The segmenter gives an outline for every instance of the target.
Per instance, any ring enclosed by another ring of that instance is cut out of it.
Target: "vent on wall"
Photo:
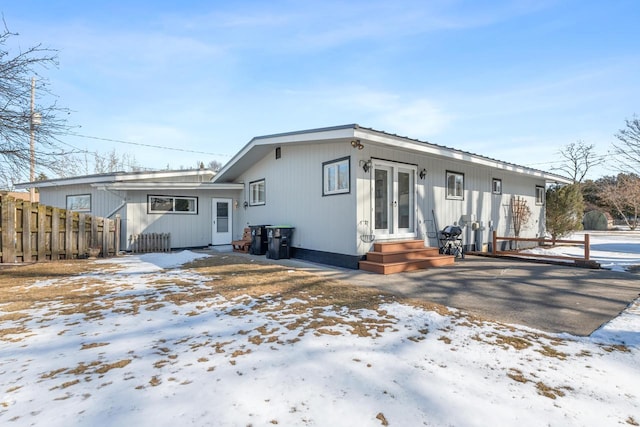
[[[281,157],[281,147],[276,147],[275,152],[275,157],[276,159],[280,159]]]

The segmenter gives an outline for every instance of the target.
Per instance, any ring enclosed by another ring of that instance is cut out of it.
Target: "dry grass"
[[[34,322],[26,310],[40,308],[45,321],[59,315],[77,315],[66,324],[70,327],[84,320],[99,320],[109,311],[131,315],[195,302],[195,309],[185,314],[196,316],[214,306],[221,300],[233,300],[237,307],[224,313],[229,316],[243,316],[258,312],[266,314],[266,318],[277,322],[277,326],[261,324],[250,325],[235,333],[249,344],[270,346],[294,343],[306,334],[325,335],[351,334],[362,337],[375,337],[389,330],[393,331],[397,320],[380,307],[382,303],[398,301],[397,297],[369,288],[361,287],[277,265],[252,261],[249,257],[230,254],[216,254],[185,265],[181,268],[199,276],[197,283],[172,274],[156,275],[152,290],[132,297],[127,291],[126,276],[115,284],[106,279],[113,279],[115,267],[85,260],[54,262],[0,268],[0,326],[0,340],[16,342],[30,335]],[[517,334],[511,326],[498,326],[497,331],[474,335],[472,339],[486,344],[519,351],[531,348],[546,357],[564,359],[569,355],[556,349],[564,343],[555,337],[526,332]],[[157,370],[175,363],[179,355],[171,353],[170,346],[187,344],[192,351],[205,346],[212,347],[212,355],[225,353],[230,364],[252,351],[243,345],[232,349],[235,340],[221,341],[204,334],[169,343],[159,339],[153,349],[162,357],[153,364]],[[123,359],[114,361],[96,360],[42,374],[42,379],[55,379],[59,376],[78,375],[102,375],[113,369],[125,368],[132,360]],[[403,300],[408,304],[452,318],[457,327],[483,327],[488,321],[432,303],[416,300]],[[520,370],[512,369],[506,375],[519,383],[534,382],[539,394],[553,399],[563,396],[565,388],[553,388],[526,376]],[[424,340],[431,332],[423,327],[407,339],[416,343]],[[89,350],[109,345],[109,342],[85,342],[78,350]],[[437,331],[440,341],[448,345],[453,345],[445,329]],[[162,376],[156,375],[139,388],[160,385]],[[297,338],[282,339],[284,330],[300,331]],[[77,382],[73,379],[57,386],[63,389],[73,387]],[[607,346],[605,351],[629,351],[623,346]],[[372,317],[357,311],[364,309],[374,312]],[[207,356],[197,360],[204,364],[210,362]],[[251,304],[249,308],[242,308],[242,303]]]

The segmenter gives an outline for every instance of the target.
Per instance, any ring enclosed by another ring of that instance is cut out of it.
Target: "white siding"
[[[402,163],[417,165],[418,174],[423,168],[427,171],[425,179],[416,178],[417,189],[416,208],[416,238],[425,238],[429,246],[438,246],[437,232],[448,225],[463,225],[463,239],[465,244],[471,245],[476,242],[476,233],[479,233],[483,244],[491,242],[491,224],[500,236],[514,235],[509,209],[509,205],[512,195],[525,197],[532,212],[531,219],[521,232],[521,237],[537,237],[544,234],[544,207],[535,204],[535,186],[545,186],[544,180],[456,161],[420,155],[410,152],[365,144],[365,148],[357,153],[353,163],[358,164],[360,159],[365,161],[372,157]],[[358,178],[358,221],[361,225],[360,234],[371,224],[371,206],[370,202],[371,172],[365,173],[361,168],[357,168]],[[446,171],[451,171],[464,174],[464,200],[451,200],[446,198]],[[491,190],[492,178],[502,179],[502,195],[492,195]],[[358,239],[358,254],[363,255],[373,246]],[[472,231],[471,224],[461,222],[465,216],[480,223],[480,231]]]
[[[40,203],[51,206],[62,208],[66,208],[66,196],[87,194],[91,194],[91,210],[90,214],[102,217],[104,217],[112,213],[115,208],[121,204],[125,197],[125,193],[121,191],[114,191],[112,192],[98,189],[87,185],[71,185],[55,187],[45,187],[40,189]],[[115,213],[124,214],[123,210]]]
[[[262,224],[281,225],[290,225],[295,227],[292,246],[296,247],[343,254],[355,254],[356,222],[355,206],[356,202],[355,176],[358,166],[353,156],[354,150],[348,143],[327,143],[308,146],[281,146],[281,159],[275,159],[275,150],[254,165],[242,175],[238,182],[245,182],[245,199],[248,203],[248,188],[250,182],[265,178],[266,192],[266,204],[262,206],[249,206],[245,209],[241,208],[240,220],[237,224],[235,231],[237,235],[241,235],[243,227]],[[327,196],[323,196],[323,162],[339,159],[351,155],[350,193]]]
[[[371,171],[365,172],[360,164],[372,158],[417,166],[417,172],[426,169],[427,175],[423,180],[416,176],[416,191],[415,220],[416,238],[425,238],[429,246],[438,246],[437,232],[447,225],[462,225],[464,244],[472,245],[479,236],[484,245],[491,240],[491,226],[501,235],[513,235],[509,206],[512,195],[525,197],[532,212],[531,220],[522,231],[522,237],[534,237],[543,234],[544,208],[535,204],[535,186],[544,186],[544,180],[447,159],[417,155],[413,152],[379,146],[363,141],[365,148],[361,150],[353,149],[349,143],[328,143],[300,146],[284,145],[281,149],[282,157],[276,160],[274,152],[257,162],[242,175],[237,182],[244,182],[245,190],[234,232],[237,239],[241,236],[244,226],[262,224],[296,226],[292,247],[350,255],[363,255],[373,247],[367,236],[372,234],[371,193]],[[349,194],[322,196],[322,162],[350,157],[351,189]],[[464,174],[464,200],[446,200],[446,170]],[[266,189],[266,205],[242,207],[248,199],[249,182],[265,179]],[[502,179],[502,195],[492,195],[491,190],[492,178]],[[480,231],[472,231],[471,224],[461,222],[465,216],[480,223]]]
[[[242,204],[239,191],[225,190],[216,190],[170,191],[160,190],[138,191],[112,191],[97,189],[87,185],[69,185],[57,187],[46,187],[41,189],[39,201],[43,204],[62,208],[66,208],[66,195],[91,194],[91,214],[104,217],[110,214],[126,200],[126,205],[114,214],[120,214],[122,220],[121,249],[129,250],[129,237],[134,234],[145,233],[171,233],[171,245],[175,248],[208,246],[211,242],[212,232],[212,198],[227,198],[232,200],[232,212],[234,224],[238,219],[238,205]],[[177,196],[189,196],[198,198],[198,215],[164,213],[162,214],[148,214],[147,199],[148,194],[156,195]]]
[[[224,198],[232,200],[232,216],[234,224],[238,221],[238,208],[233,206],[238,205],[239,194],[235,191],[222,190],[212,191],[171,191],[160,190],[156,191],[129,191],[127,207],[126,223],[127,237],[127,249],[129,249],[129,237],[134,234],[145,233],[171,233],[171,244],[173,248],[202,247],[210,245],[212,236],[212,198]],[[148,213],[147,195],[179,196],[198,197],[198,214],[156,213]]]

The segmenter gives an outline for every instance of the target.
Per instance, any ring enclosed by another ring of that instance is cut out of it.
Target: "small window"
[[[463,200],[464,188],[464,174],[455,172],[447,171],[446,174],[446,198],[449,199],[459,200]]]
[[[502,194],[502,181],[501,179],[493,178],[492,181],[492,193],[498,195]]]
[[[339,159],[323,163],[323,196],[328,195],[350,193],[350,157]]]
[[[266,205],[265,184],[265,179],[256,181],[250,182],[249,186],[250,206],[262,205]]]
[[[542,205],[544,204],[545,196],[545,188],[541,186],[536,186],[535,191],[535,201],[536,205]]]
[[[198,199],[195,197],[165,196],[148,195],[148,213],[169,213],[192,214],[198,214]]]
[[[91,194],[83,194],[81,195],[70,195],[66,197],[66,209],[69,210],[79,212],[91,212]]]

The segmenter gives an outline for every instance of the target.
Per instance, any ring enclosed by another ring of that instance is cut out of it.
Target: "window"
[[[323,163],[323,196],[328,195],[341,194],[350,192],[350,157],[338,159]]]
[[[265,187],[265,179],[256,181],[250,182],[249,187],[249,194],[250,202],[249,200],[251,206],[262,205],[266,204]]]
[[[493,178],[492,181],[492,193],[495,194],[499,195],[502,194],[502,181],[501,179]]]
[[[84,194],[82,195],[70,195],[66,197],[66,209],[69,210],[79,212],[91,212],[91,194]]]
[[[542,205],[544,204],[545,196],[545,188],[541,186],[536,186],[535,191],[535,201],[536,205]]]
[[[167,213],[190,214],[198,214],[198,199],[195,197],[166,196],[148,195],[148,213]]]
[[[446,198],[449,199],[463,200],[464,188],[464,174],[455,172],[447,171],[446,174]]]

